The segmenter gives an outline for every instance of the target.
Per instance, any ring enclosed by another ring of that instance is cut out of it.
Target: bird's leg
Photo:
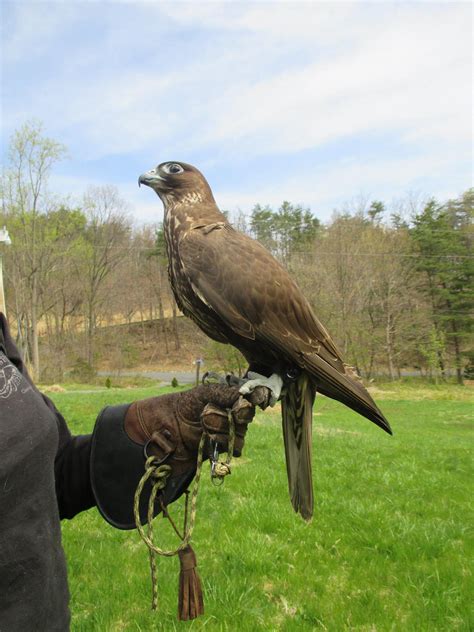
[[[250,401],[264,409],[269,405],[272,406],[277,402],[280,397],[283,385],[283,380],[278,374],[274,373],[269,377],[260,374],[253,371],[247,371],[247,381],[241,386],[239,390],[242,395],[247,395],[251,394],[258,397],[260,401],[253,401],[254,397],[250,398]]]
[[[274,373],[268,377],[258,372],[249,370],[246,374],[245,378],[240,378],[230,373],[225,375],[211,371],[206,372],[202,378],[202,384],[210,384],[214,383],[231,386],[238,386],[241,394],[254,405],[264,409],[275,404],[280,397],[283,384],[283,380],[278,374]]]

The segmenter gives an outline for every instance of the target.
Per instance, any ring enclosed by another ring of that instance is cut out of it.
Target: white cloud
[[[156,19],[163,13],[175,21],[241,32],[241,37],[230,38],[225,49],[216,49],[208,41],[196,55],[168,71],[165,51],[140,66],[116,67],[94,68],[110,51],[124,46],[124,30],[111,27],[86,66],[83,54],[66,62],[62,77],[51,77],[37,97],[39,114],[57,121],[58,128],[81,129],[94,154],[127,152],[168,137],[186,135],[194,147],[203,143],[242,142],[246,152],[300,151],[351,134],[397,128],[408,138],[414,138],[419,124],[435,135],[437,127],[444,136],[459,135],[466,120],[469,91],[466,81],[471,66],[466,43],[470,35],[465,6],[428,10],[400,4],[397,11],[374,5],[371,13],[366,5],[317,3],[284,4],[240,5],[193,3],[159,4],[155,5],[137,4],[137,11]],[[50,34],[75,15],[76,3],[69,9],[61,3],[59,12],[21,11],[18,29],[4,47],[8,56],[17,55],[21,44],[33,36],[33,44],[45,46]],[[143,33],[129,32],[126,45],[149,48],[153,30],[145,23]],[[262,57],[270,64],[273,57],[280,71],[259,73]],[[57,91],[60,80],[63,99],[51,102],[51,91]],[[281,48],[286,52],[286,60],[278,58]],[[176,98],[170,103],[169,97],[175,92]],[[217,81],[220,90],[211,90]]]
[[[394,22],[380,27],[370,39],[361,41],[356,51],[341,53],[332,58],[305,62],[299,70],[288,70],[246,86],[232,86],[222,97],[201,141],[215,142],[242,141],[249,152],[252,147],[261,153],[297,151],[353,134],[396,131],[407,139],[416,137],[419,125],[436,140],[462,138],[470,121],[470,91],[466,81],[470,74],[470,58],[465,44],[470,34],[464,11],[457,11],[442,21],[437,13],[417,23],[417,28],[407,29],[407,13]]]
[[[471,69],[466,43],[469,37],[466,8],[449,7],[449,11],[434,9],[426,13],[403,4],[394,15],[380,10],[367,19],[367,11],[357,12],[357,5],[342,5],[333,10],[318,4],[303,5],[301,12],[284,5],[254,7],[236,11],[234,20],[230,20],[228,5],[200,5],[158,5],[159,9],[183,21],[214,16],[206,26],[265,33],[266,48],[281,41],[282,25],[287,24],[283,46],[288,51],[286,61],[276,64],[281,70],[260,76],[258,60],[262,57],[260,37],[245,39],[245,49],[238,38],[230,39],[227,50],[203,49],[195,58],[183,60],[184,66],[167,72],[166,65],[151,59],[146,69],[125,68],[118,77],[99,77],[72,87],[72,99],[58,105],[68,125],[81,128],[93,154],[121,153],[168,141],[179,149],[231,143],[233,150],[255,155],[276,152],[296,152],[356,134],[396,132],[406,141],[415,142],[418,136],[435,142],[463,138],[469,118],[470,91],[466,81]],[[268,65],[279,54],[277,47],[273,52],[264,51]],[[318,48],[332,38],[335,51]],[[320,39],[317,46],[308,41],[311,34]],[[295,65],[296,55],[301,55],[301,61]],[[349,33],[346,43],[341,34]],[[244,70],[235,69],[241,63]]]
[[[313,168],[314,186],[304,177],[269,183],[267,187],[238,194],[221,187],[216,192],[223,207],[251,206],[257,201],[279,204],[284,198],[327,207],[343,184],[346,198],[361,190],[405,191],[414,174],[428,178],[438,168],[440,181],[468,159],[471,113],[470,6],[465,4],[294,2],[243,3],[71,2],[45,5],[31,2],[20,3],[4,48],[5,57],[22,80],[17,98],[13,93],[3,112],[4,125],[11,129],[32,116],[45,120],[47,132],[69,145],[75,157],[84,162],[113,155],[125,157],[137,151],[146,156],[187,158],[190,154],[199,155],[203,165],[259,156],[269,161],[275,153],[297,160],[299,151],[319,149],[324,163],[324,149],[337,141],[341,157],[355,149],[345,149],[344,141],[361,140],[360,163],[328,159],[324,170]],[[68,52],[49,48],[61,32],[77,24],[84,29],[91,6],[103,17],[104,31],[93,41],[79,37]],[[121,191],[132,201],[137,217],[145,219],[161,212],[159,200],[147,202],[145,193],[122,186]],[[45,73],[39,85],[28,69],[28,56],[48,53],[56,58],[54,73]],[[389,147],[373,160],[365,150],[376,139],[378,147],[386,137],[401,157],[390,156]],[[72,190],[84,189],[82,181],[72,178],[67,185]]]
[[[11,64],[23,59],[33,60],[50,48],[51,38],[58,30],[63,29],[76,18],[76,11],[73,3],[57,5],[58,10],[54,11],[54,5],[41,2],[5,2],[3,8],[3,16],[5,20],[2,29],[2,49],[3,63]],[[5,16],[7,6],[10,10],[8,21]]]

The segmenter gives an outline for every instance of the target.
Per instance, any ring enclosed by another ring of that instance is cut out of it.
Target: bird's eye
[[[173,175],[182,173],[185,170],[179,164],[175,163],[165,163],[167,164],[163,165],[163,169],[166,173],[171,174]]]

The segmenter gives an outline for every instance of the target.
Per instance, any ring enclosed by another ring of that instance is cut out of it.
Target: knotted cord
[[[231,473],[231,468],[230,466],[234,450],[235,436],[235,427],[232,415],[229,413],[229,429],[228,448],[226,460],[225,462],[218,461],[218,458],[213,459],[211,467],[211,479],[213,484],[216,479],[220,482],[216,485],[221,485],[223,482],[225,477]]]
[[[153,522],[155,501],[158,493],[164,489],[172,472],[172,466],[161,463],[157,457],[151,456],[146,459],[145,466],[145,471],[137,486],[134,497],[134,518],[139,535],[148,548],[152,586],[152,609],[156,610],[158,601],[156,555],[167,557],[175,556],[189,545],[196,521],[196,514],[197,498],[202,470],[203,455],[207,434],[203,432],[198,447],[196,470],[192,491],[189,512],[189,492],[186,490],[186,496],[183,526],[183,533],[180,534],[166,507],[162,504],[163,515],[169,520],[175,532],[181,540],[180,544],[173,550],[166,550],[159,547],[154,543]],[[230,464],[234,448],[235,432],[234,421],[231,414],[229,414],[229,436],[227,457],[225,462],[213,460],[211,468],[211,479],[217,478],[223,482],[224,477],[230,473]],[[139,508],[140,499],[145,485],[149,479],[153,481],[148,503],[146,532],[141,523]]]

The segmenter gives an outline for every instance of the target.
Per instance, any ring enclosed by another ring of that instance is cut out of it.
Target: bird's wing
[[[301,291],[286,271],[261,244],[226,225],[218,230],[197,229],[189,231],[179,244],[179,255],[185,271],[196,292],[219,316],[233,330],[244,337],[257,340],[264,346],[309,372],[314,381],[318,391],[343,403],[372,421],[391,434],[390,426],[368,392],[343,361],[337,348],[323,325],[319,322]]]
[[[190,231],[179,243],[179,254],[182,265],[196,294],[225,321],[227,325],[237,333],[249,339],[259,338],[301,366],[301,353],[316,353],[337,371],[344,372],[344,365],[338,351],[325,328],[315,317],[307,301],[287,272],[261,244],[234,230],[229,226],[206,233],[199,229]]]

